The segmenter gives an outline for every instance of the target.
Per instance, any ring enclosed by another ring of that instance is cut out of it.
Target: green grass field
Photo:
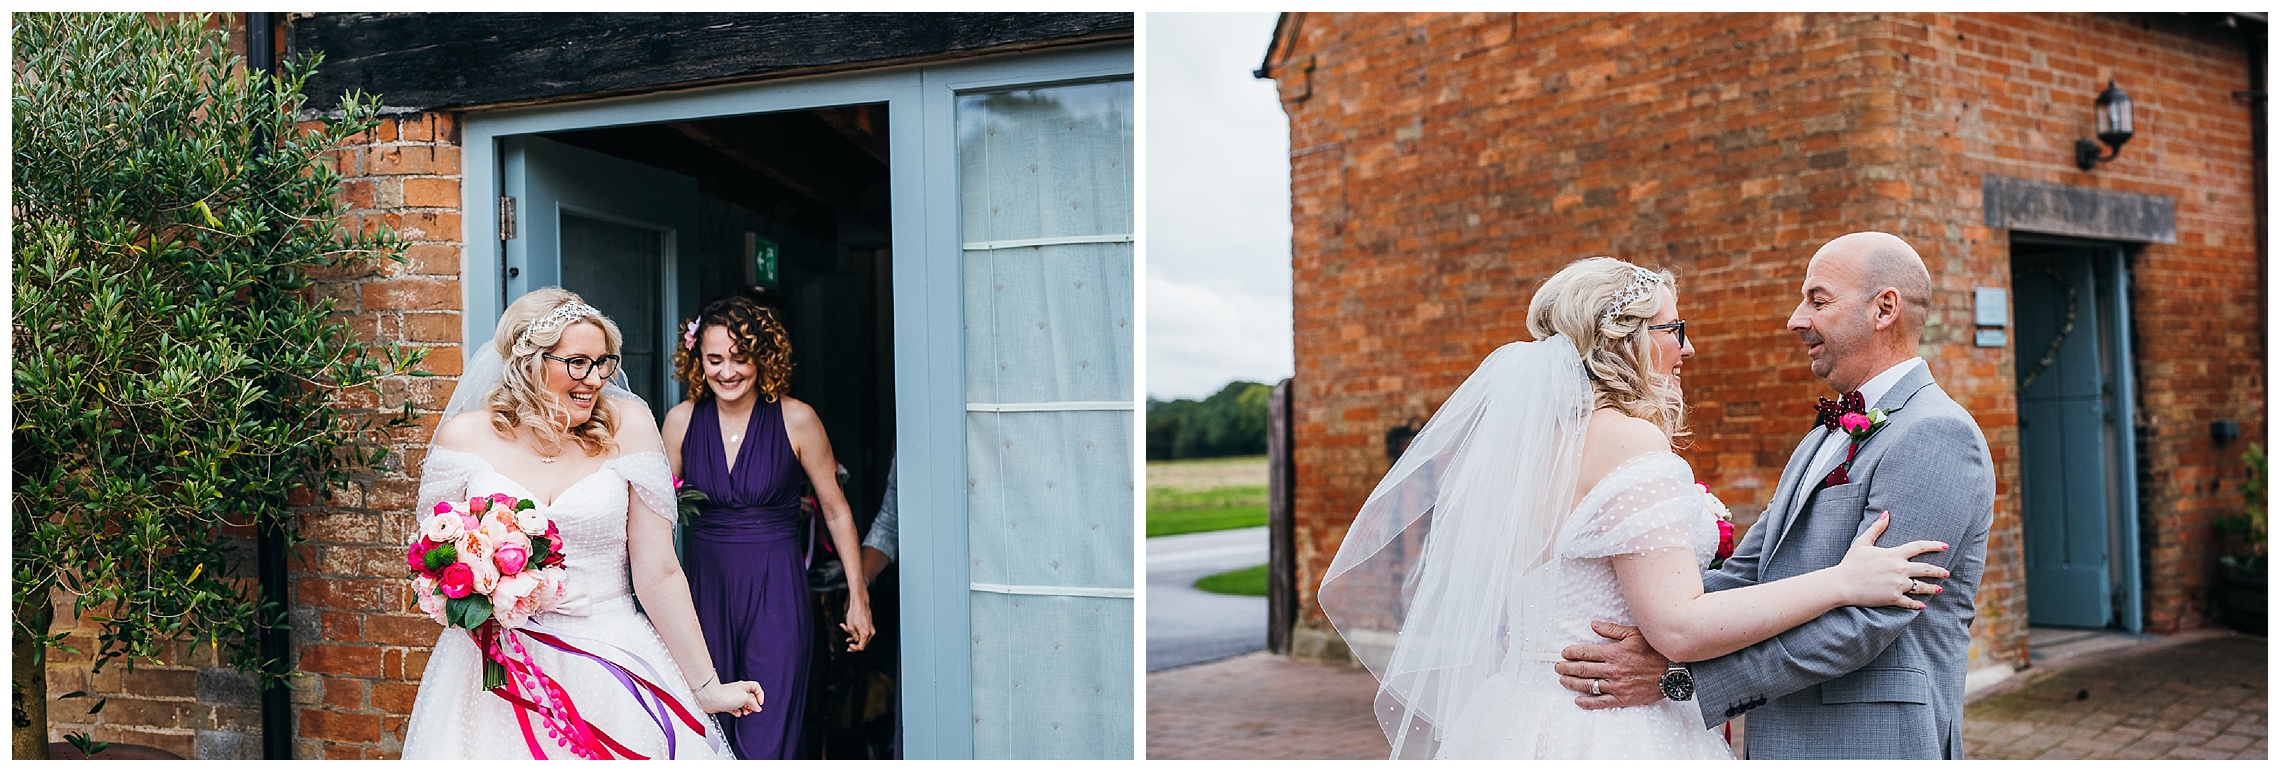
[[[1146,536],[1152,537],[1262,526],[1267,523],[1266,458],[1253,457],[1148,463]]]
[[[1202,591],[1220,594],[1264,597],[1267,593],[1267,565],[1260,565],[1206,576],[1198,580],[1194,586]]]

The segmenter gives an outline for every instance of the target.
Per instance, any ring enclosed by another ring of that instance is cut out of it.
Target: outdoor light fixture
[[[2096,131],[2098,139],[2078,139],[2076,145],[2077,164],[2082,170],[2089,171],[2098,163],[2112,160],[2117,157],[2120,149],[2133,135],[2131,99],[2109,79],[2109,85],[2096,99]],[[2113,153],[2100,158],[2102,143],[2112,148]]]

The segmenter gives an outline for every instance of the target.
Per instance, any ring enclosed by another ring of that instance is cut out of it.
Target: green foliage
[[[1163,460],[1255,455],[1265,453],[1270,425],[1268,405],[1273,389],[1269,385],[1237,380],[1229,384],[1216,394],[1201,401],[1180,399],[1168,402],[1148,401],[1146,424],[1147,459]]]
[[[339,400],[353,391],[377,395],[379,378],[409,373],[424,353],[360,344],[316,292],[310,273],[401,255],[394,235],[341,233],[340,177],[322,155],[375,124],[377,101],[351,95],[341,116],[308,129],[297,125],[304,84],[317,62],[306,57],[269,79],[228,54],[225,32],[196,17],[158,21],[139,14],[20,14],[14,17],[13,158],[13,561],[16,656],[38,658],[61,643],[40,612],[55,588],[73,597],[72,612],[100,624],[94,668],[114,659],[155,661],[167,642],[197,640],[226,651],[226,661],[279,683],[288,665],[258,656],[257,631],[283,623],[283,609],[259,603],[240,554],[248,526],[279,524],[293,538],[289,491],[330,491],[386,455],[377,441],[412,415],[342,410]]]
[[[1194,585],[1198,590],[1219,594],[1264,597],[1268,591],[1268,565],[1261,565],[1209,575],[1198,579]]]
[[[2238,487],[2244,498],[2243,514],[2219,516],[2214,524],[2224,545],[2225,554],[2219,558],[2224,567],[2261,574],[2266,570],[2268,555],[2268,525],[2266,513],[2266,488],[2268,469],[2264,452],[2259,444],[2252,442],[2242,458],[2249,468],[2249,475]]]

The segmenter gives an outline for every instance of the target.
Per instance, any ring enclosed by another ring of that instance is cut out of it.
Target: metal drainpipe
[[[288,580],[286,540],[281,523],[271,519],[258,527],[257,576],[263,602],[281,610],[288,609]],[[293,738],[290,688],[280,683],[264,685],[261,697],[263,755],[265,759],[292,759]],[[248,68],[272,76],[278,73],[274,12],[250,12],[245,14]],[[290,631],[284,625],[261,628],[258,643],[259,654],[264,660],[279,661],[288,659],[290,654]],[[256,147],[266,147],[268,137],[256,135]]]

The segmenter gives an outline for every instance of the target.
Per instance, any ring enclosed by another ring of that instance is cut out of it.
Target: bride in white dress
[[[1590,626],[1594,619],[1637,626],[1656,650],[1679,662],[1713,658],[1748,646],[1842,605],[1923,607],[1911,594],[1930,594],[1943,569],[1907,559],[1943,547],[1934,541],[1875,548],[1886,520],[1863,532],[1840,564],[1805,576],[1707,595],[1700,582],[1719,537],[1688,463],[1672,452],[1671,439],[1684,433],[1679,371],[1692,352],[1677,314],[1673,277],[1602,256],[1578,261],[1545,282],[1531,302],[1527,322],[1537,341],[1506,344],[1490,355],[1433,416],[1365,503],[1319,588],[1319,602],[1354,654],[1381,680],[1376,709],[1395,758],[1733,758],[1724,739],[1704,727],[1696,702],[1664,700],[1641,706],[1585,711],[1551,668],[1565,646],[1605,642]]]
[[[615,324],[568,291],[551,288],[528,293],[506,308],[493,340],[468,365],[423,463],[418,514],[425,516],[437,503],[496,493],[530,499],[561,528],[567,572],[564,598],[557,610],[532,619],[583,649],[608,658],[673,694],[705,728],[699,735],[667,711],[644,705],[621,679],[591,660],[541,645],[526,645],[533,660],[566,691],[580,716],[621,745],[647,758],[731,758],[711,712],[741,715],[762,708],[762,690],[750,680],[721,684],[714,673],[672,542],[676,510],[668,466],[653,418],[643,401],[606,381],[616,372],[622,338]],[[419,686],[403,745],[403,758],[532,758],[532,748],[510,702],[481,688],[485,660],[465,628],[443,627]],[[572,752],[531,715],[537,747],[549,758],[572,758]]]

